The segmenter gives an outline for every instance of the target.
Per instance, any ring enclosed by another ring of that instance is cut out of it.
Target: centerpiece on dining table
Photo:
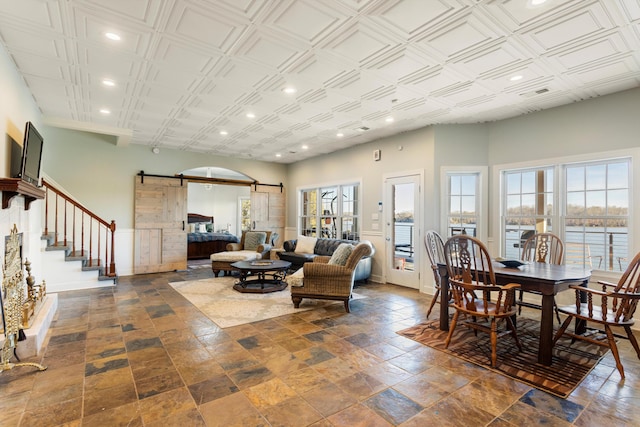
[[[508,268],[518,268],[522,266],[527,264],[527,262],[520,261],[520,260],[511,259],[507,259],[500,257],[495,258],[496,263],[497,262]]]

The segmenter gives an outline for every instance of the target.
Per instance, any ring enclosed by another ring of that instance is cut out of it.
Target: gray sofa
[[[313,258],[319,255],[326,256],[331,256],[337,247],[342,243],[348,243],[355,246],[360,242],[352,240],[331,239],[324,238],[318,238],[315,245],[313,253],[299,253],[295,252],[297,239],[285,241],[283,245],[284,251],[277,254],[281,260],[292,262],[291,270],[296,270],[302,267],[305,262],[313,262]],[[372,258],[376,250],[371,246],[372,250],[370,255],[362,258],[357,265],[355,272],[354,281],[362,281],[367,282],[371,274],[372,264]]]

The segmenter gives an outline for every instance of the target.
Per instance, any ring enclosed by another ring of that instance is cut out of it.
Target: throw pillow
[[[244,250],[252,251],[256,251],[260,245],[264,244],[266,240],[266,232],[260,232],[252,231],[250,232],[246,232],[244,240]]]
[[[195,223],[191,223],[190,225],[189,223],[189,232],[191,233],[195,233],[196,231],[196,225]]]
[[[328,262],[328,264],[338,265],[343,266],[346,264],[347,260],[353,251],[354,248],[353,245],[345,243],[341,243],[336,249]]]
[[[303,268],[299,268],[294,274],[290,275],[287,276],[285,280],[289,285],[290,286],[295,286],[299,287],[303,286],[304,273]]]
[[[206,223],[206,232],[213,232],[214,230],[214,224],[212,223]]]
[[[206,224],[204,223],[199,223],[197,229],[198,232],[202,233],[206,232]]]
[[[296,247],[294,251],[296,253],[301,253],[314,254],[314,249],[318,238],[313,237],[305,236],[298,236],[297,241]]]

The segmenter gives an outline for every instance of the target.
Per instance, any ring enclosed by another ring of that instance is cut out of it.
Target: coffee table
[[[276,260],[257,260],[253,261],[240,261],[230,264],[233,269],[240,271],[240,279],[234,284],[233,289],[242,293],[268,293],[284,290],[287,286],[285,280],[287,271],[291,265],[289,261]]]

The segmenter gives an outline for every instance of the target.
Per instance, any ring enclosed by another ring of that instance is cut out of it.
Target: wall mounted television
[[[40,186],[40,175],[43,146],[43,138],[31,122],[26,123],[23,145],[20,173],[19,177],[24,181],[28,182],[36,186]]]

